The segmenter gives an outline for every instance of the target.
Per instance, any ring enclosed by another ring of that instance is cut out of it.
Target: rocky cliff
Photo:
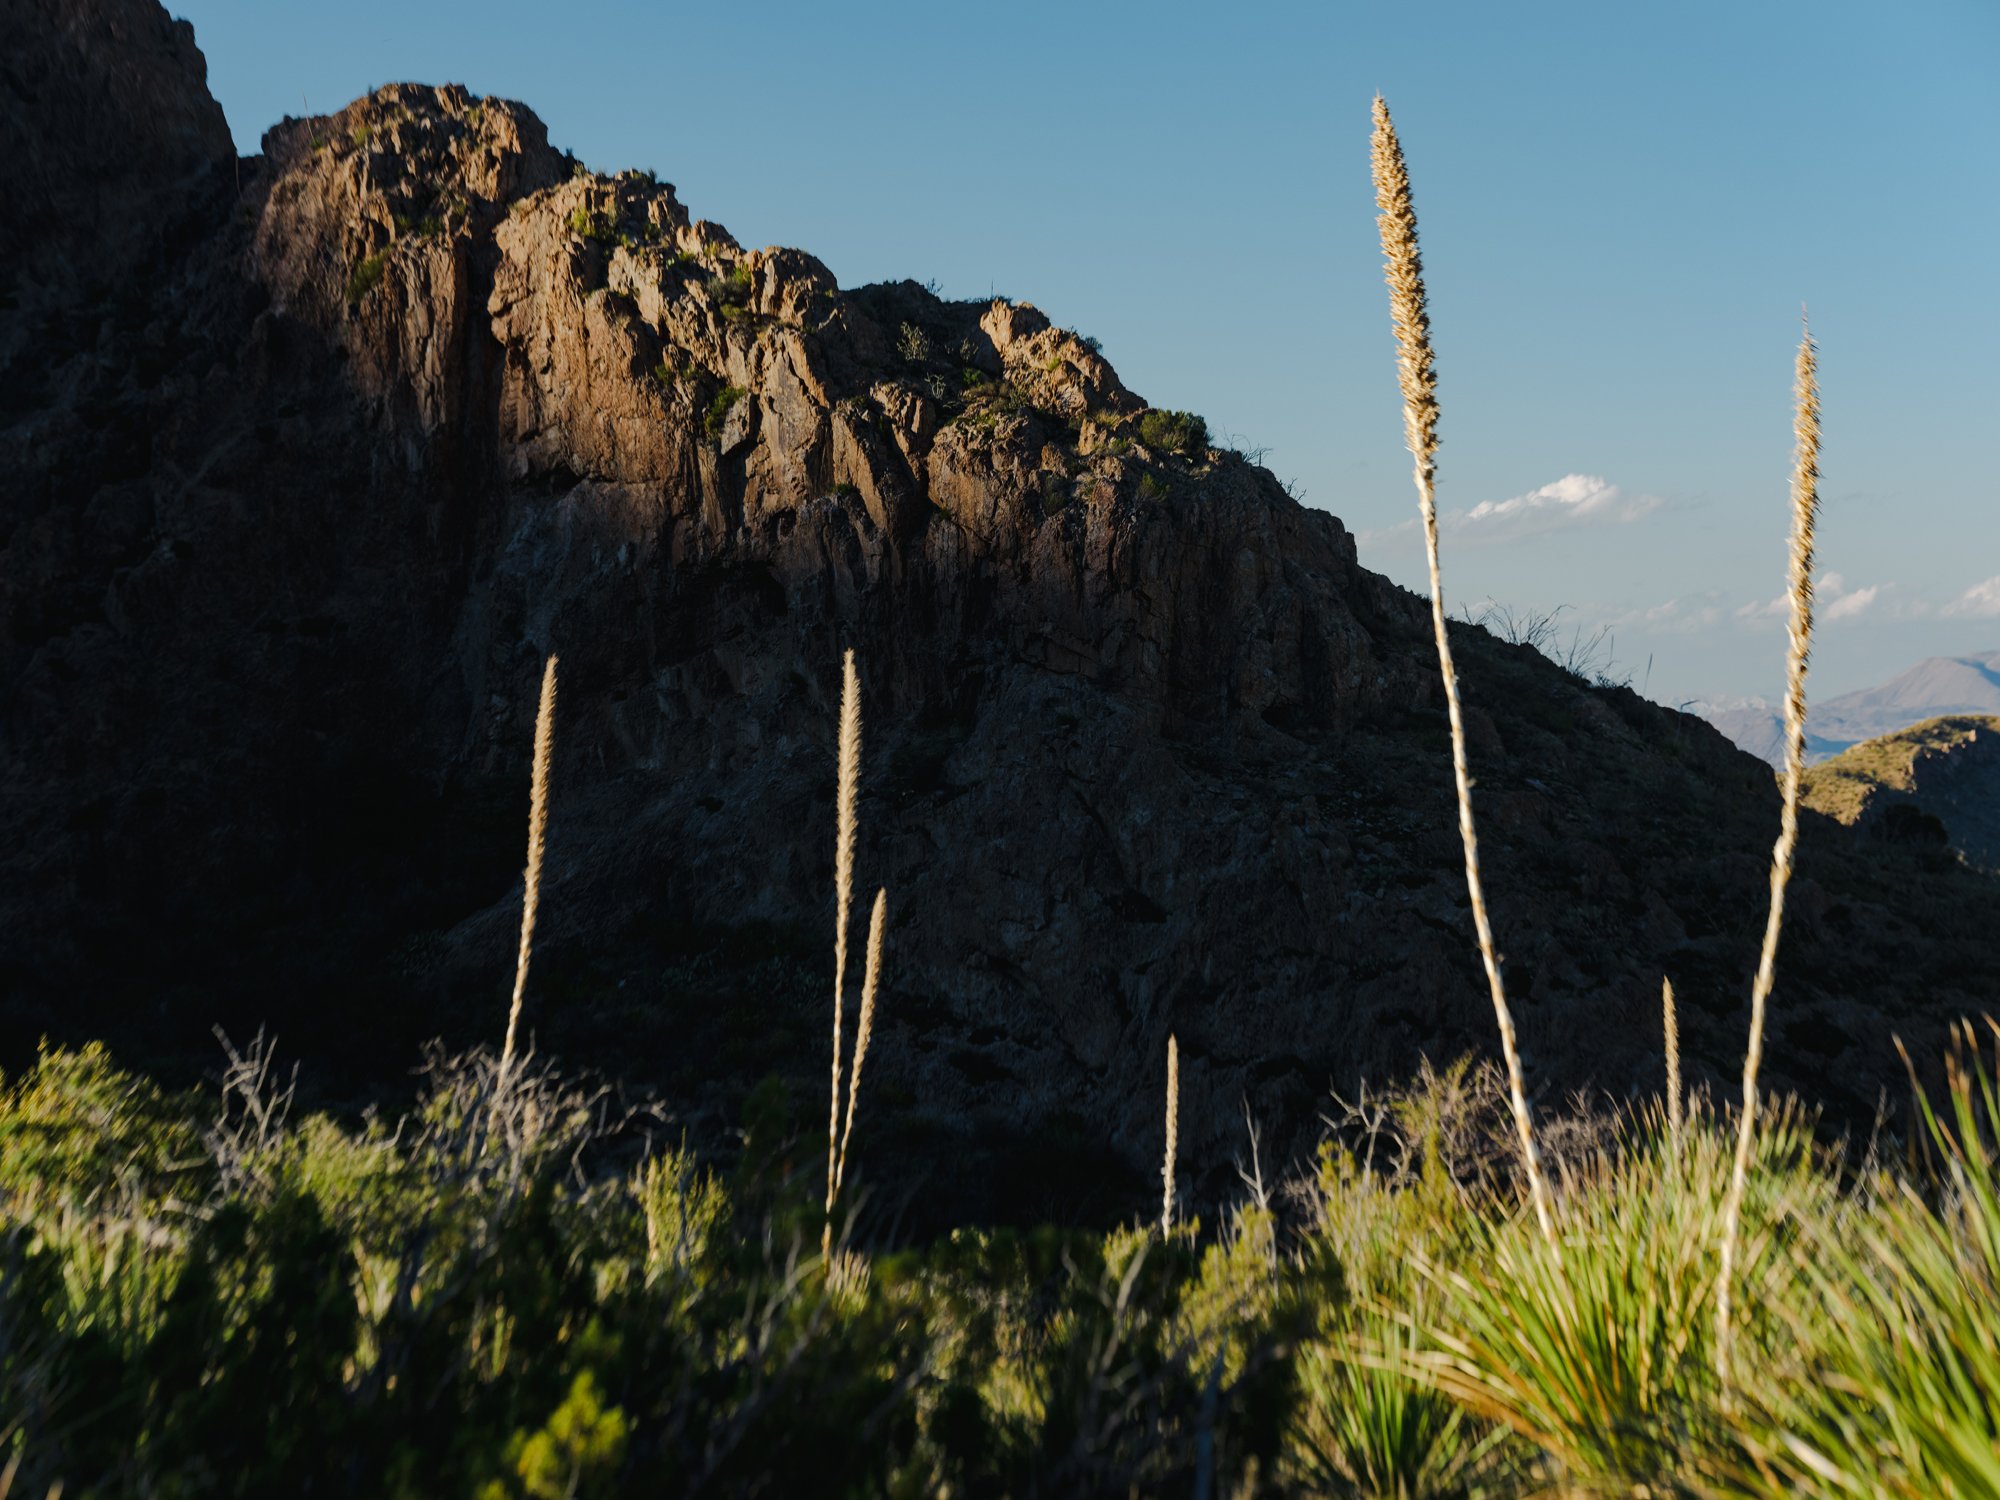
[[[946,303],[913,283],[846,289],[803,251],[744,248],[648,176],[584,171],[520,104],[407,84],[267,132],[260,157],[234,160],[189,35],[150,0],[40,0],[8,13],[0,194],[36,208],[10,228],[0,306],[0,1048],[98,1033],[169,1074],[200,1065],[210,1025],[258,1026],[356,1099],[406,1067],[420,1039],[495,1036],[510,972],[535,682],[547,651],[563,658],[550,864],[528,1020],[545,1048],[658,1091],[704,1143],[723,1144],[760,1078],[790,1080],[801,1119],[825,1079],[834,707],[841,650],[859,653],[868,744],[859,879],[891,892],[889,979],[856,1146],[884,1195],[923,1222],[979,1215],[1117,1215],[1148,1190],[1167,1032],[1181,1040],[1183,1162],[1225,1180],[1247,1102],[1280,1155],[1312,1128],[1327,1089],[1487,1044],[1491,1023],[1470,935],[1425,605],[1357,564],[1349,533],[1188,421],[1149,409],[1092,346],[1022,303]],[[1467,626],[1462,647],[1492,902],[1539,1087],[1655,1087],[1659,975],[1675,977],[1695,1076],[1734,1071],[1777,805],[1768,770],[1699,721],[1581,681]],[[1928,863],[1889,889],[1845,829],[1809,828],[1777,1001],[1774,1075],[1858,1115],[1898,1073],[1889,1040],[1990,1000],[1995,944],[1990,888]]]

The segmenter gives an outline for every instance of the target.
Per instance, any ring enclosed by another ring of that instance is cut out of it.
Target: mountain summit
[[[190,35],[149,0],[36,0],[4,23],[17,85],[0,97],[0,188],[16,205],[0,302],[0,762],[10,794],[0,803],[0,1049],[93,1033],[169,1075],[204,1065],[210,1025],[272,1031],[362,1100],[429,1036],[494,1037],[510,974],[535,687],[547,652],[563,658],[542,926],[524,1024],[543,1046],[658,1092],[704,1145],[724,1144],[745,1111],[823,1088],[838,663],[857,650],[868,724],[858,879],[890,890],[889,976],[870,1064],[885,1105],[869,1119],[918,1219],[1117,1215],[1147,1190],[1167,1034],[1180,1037],[1182,1158],[1225,1178],[1248,1107],[1280,1154],[1312,1127],[1328,1088],[1487,1045],[1491,1023],[1470,930],[1426,603],[1360,567],[1340,521],[1294,502],[1269,473],[1129,390],[1094,346],[1022,302],[946,302],[913,282],[848,289],[801,250],[745,248],[646,174],[585,171],[521,104],[408,83],[267,132],[260,157],[233,159]],[[1676,981],[1690,1075],[1718,1081],[1737,1069],[1777,800],[1767,768],[1704,725],[1457,626],[1493,911],[1537,1086],[1657,1087],[1659,977]],[[1774,1073],[1863,1116],[1900,1072],[1890,1043],[1988,999],[1995,939],[1986,884],[1913,850],[1906,877],[1885,885],[1877,853],[1825,819],[1807,829],[1777,998]]]

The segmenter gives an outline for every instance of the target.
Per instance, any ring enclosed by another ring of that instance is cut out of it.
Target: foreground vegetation
[[[1967,1031],[1954,1058],[1951,1095],[1896,1162],[1821,1147],[1796,1107],[1767,1116],[1745,1207],[1732,1388],[1724,1399],[1713,1363],[1715,1246],[1733,1146],[1729,1123],[1696,1106],[1674,1134],[1663,1116],[1577,1114],[1540,1125],[1560,1233],[1545,1241],[1528,1204],[1502,1075],[1458,1065],[1338,1110],[1316,1160],[1269,1182],[1248,1152],[1241,1199],[1213,1221],[1093,1232],[965,1230],[923,1247],[837,1243],[822,1257],[819,1144],[751,1122],[725,1174],[707,1168],[599,1092],[520,1059],[503,1079],[494,1056],[432,1057],[407,1116],[352,1124],[294,1114],[263,1048],[233,1059],[219,1090],[168,1096],[95,1050],[47,1053],[0,1094],[0,1490],[16,1495],[151,1495],[588,1496],[632,1494],[1509,1496],[1541,1493],[1957,1496],[2000,1493],[2000,1096]]]

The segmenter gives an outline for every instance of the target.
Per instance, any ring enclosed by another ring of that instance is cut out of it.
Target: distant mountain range
[[[1949,715],[1972,714],[2000,715],[2000,651],[1965,656],[1928,658],[1884,684],[1835,697],[1810,706],[1807,724],[1807,758],[1811,763],[1825,760],[1864,740],[1893,733],[1919,721]],[[1742,748],[1776,765],[1782,762],[1784,733],[1781,706],[1756,697],[1698,702],[1689,706]]]

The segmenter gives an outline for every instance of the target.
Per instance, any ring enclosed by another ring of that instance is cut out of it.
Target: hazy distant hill
[[[1949,715],[2000,714],[2000,651],[1981,654],[1926,659],[1885,684],[1832,698],[1809,708],[1807,743],[1808,761],[1819,762],[1867,739],[1890,734],[1923,720]],[[1763,699],[1745,698],[1693,704],[1694,709],[1742,748],[1777,765],[1782,761],[1783,723],[1779,706]]]

